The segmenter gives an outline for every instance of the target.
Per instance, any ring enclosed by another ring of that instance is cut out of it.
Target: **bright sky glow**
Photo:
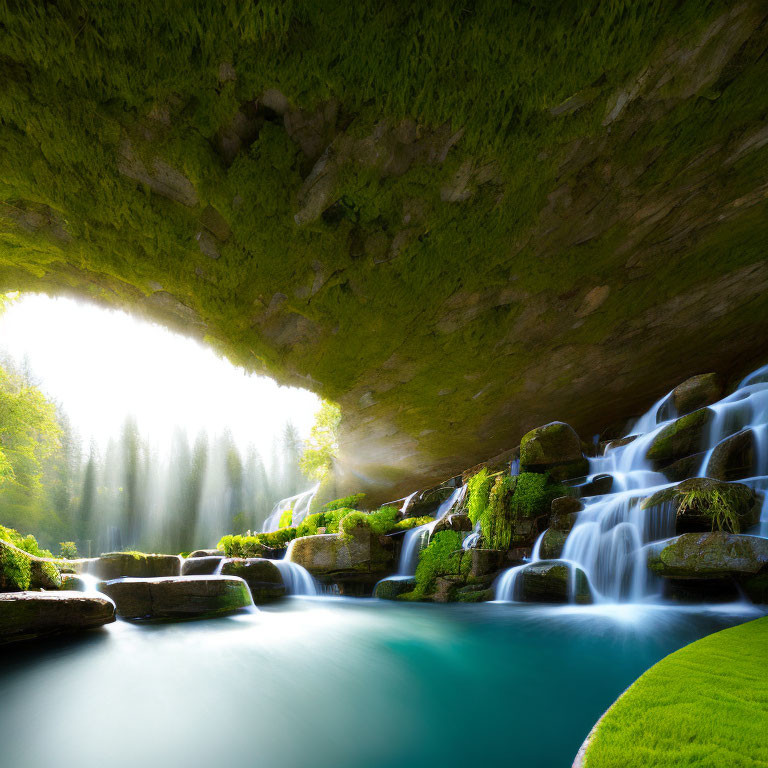
[[[281,434],[286,421],[290,420],[306,439],[321,401],[307,390],[279,386],[269,378],[248,374],[197,342],[127,314],[68,299],[25,294],[0,314],[0,355],[9,356],[19,364],[26,359],[36,384],[63,407],[87,447],[93,437],[102,447],[109,438],[118,438],[127,415],[136,417],[140,431],[159,447],[168,443],[175,429],[182,427],[192,437],[205,428],[212,437],[228,428],[242,452],[252,443],[266,459],[270,454],[274,437]]]

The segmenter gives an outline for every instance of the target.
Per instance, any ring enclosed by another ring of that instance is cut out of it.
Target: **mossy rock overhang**
[[[102,5],[87,12],[34,2],[0,10],[3,85],[0,106],[0,289],[72,294],[142,313],[204,339],[244,367],[317,392],[341,404],[346,485],[357,488],[361,476],[382,499],[432,484],[514,446],[530,428],[561,418],[587,437],[647,405],[690,375],[715,370],[727,376],[768,351],[762,324],[768,310],[766,169],[768,165],[766,11],[763,2],[633,4],[631,11],[599,3],[586,15],[578,5],[477,3],[471,7],[364,3],[313,2],[243,7],[235,14],[210,1],[171,7]]]

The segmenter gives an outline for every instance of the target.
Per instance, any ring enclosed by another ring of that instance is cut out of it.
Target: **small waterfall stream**
[[[265,521],[262,528],[262,532],[266,533],[278,530],[280,526],[280,521],[283,514],[290,509],[292,513],[291,525],[295,526],[302,522],[308,514],[313,499],[319,488],[319,483],[308,490],[291,497],[280,500],[275,506],[269,516]]]
[[[657,435],[677,418],[671,391],[659,400],[631,426],[627,436],[635,439],[613,447],[609,444],[603,455],[590,459],[589,483],[600,475],[610,475],[613,480],[611,493],[583,499],[584,507],[567,539],[560,559],[581,567],[587,574],[595,599],[601,602],[634,602],[657,599],[660,594],[660,583],[646,568],[646,546],[675,536],[675,512],[672,502],[644,510],[641,502],[659,490],[675,485],[654,469],[646,454]],[[764,494],[759,529],[748,532],[757,535],[768,536],[768,392],[768,365],[743,379],[734,393],[709,406],[714,413],[702,450],[701,465],[691,476],[706,476],[717,444],[742,431],[751,430],[754,444],[753,476],[739,481]],[[496,585],[496,598],[502,600],[516,600],[516,581],[526,564],[505,570]],[[538,562],[542,535],[537,540],[530,562]]]

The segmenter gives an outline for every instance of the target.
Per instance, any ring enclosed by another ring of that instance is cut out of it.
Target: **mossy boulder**
[[[0,594],[0,644],[47,637],[54,635],[91,629],[102,626],[115,620],[115,605],[109,598],[102,596],[87,596],[75,591],[57,592],[24,592]]]
[[[90,573],[105,581],[124,577],[133,578],[146,578],[180,576],[182,559],[176,555],[148,554],[137,552],[115,552],[103,554],[90,565]]]
[[[111,598],[115,603],[118,616],[130,620],[153,619],[173,620],[209,617],[230,613],[252,605],[251,596],[246,583],[241,579],[230,576],[179,576],[175,577],[141,578],[126,578],[101,582],[98,587],[99,591]]]
[[[470,560],[469,577],[470,580],[482,580],[491,575],[494,575],[506,568],[522,563],[522,559],[510,558],[510,553],[507,551],[483,548],[474,548],[469,551]]]
[[[545,560],[529,564],[518,575],[519,585],[516,584],[516,599],[523,602],[568,603],[574,601],[579,604],[590,604],[593,600],[587,576],[583,570],[567,562],[559,560]]]
[[[0,541],[0,592],[9,592],[22,591],[30,589],[58,590],[61,586],[61,574],[56,564],[52,560],[31,555],[18,547],[5,541]]]
[[[226,552],[216,549],[200,549],[194,551],[189,554],[188,558],[213,557],[224,557]]]
[[[752,577],[768,570],[768,540],[759,537],[717,532],[683,534],[665,544],[648,547],[648,568],[661,577],[675,579],[714,579],[726,577]]]
[[[222,575],[242,578],[249,587],[254,603],[258,605],[282,598],[288,593],[281,573],[275,564],[270,559],[256,558],[248,558],[246,559],[229,559],[223,565],[221,571]]]
[[[702,408],[679,418],[662,429],[656,436],[646,452],[646,458],[658,466],[668,464],[679,459],[700,452],[703,446],[706,431],[714,415],[712,410],[708,408]]]
[[[579,477],[588,474],[588,460],[583,456],[581,442],[572,427],[565,423],[555,421],[532,430],[523,437],[520,444],[520,472],[548,473],[554,480],[562,480]]]
[[[394,570],[395,563],[393,542],[386,537],[373,534],[367,526],[360,526],[349,531],[345,534],[325,534],[302,537],[294,540],[289,544],[285,558],[302,566],[314,576],[325,582],[352,581],[360,581],[372,584]]]
[[[679,534],[701,531],[723,530],[734,533],[739,533],[747,530],[758,522],[760,511],[755,492],[746,485],[739,483],[730,483],[708,478],[691,478],[674,486],[657,492],[643,501],[642,506],[646,511],[671,503],[675,519],[675,531]]]
[[[707,373],[691,377],[676,387],[672,393],[672,402],[676,412],[680,417],[717,402],[723,393],[723,386],[721,378],[715,373]]]
[[[198,556],[194,557],[190,556],[181,563],[181,576],[194,575],[214,575],[224,559],[224,556]]]
[[[551,503],[550,527],[563,532],[569,532],[573,527],[578,517],[579,512],[583,510],[584,504],[581,500],[571,496],[564,496],[553,499]]]
[[[389,600],[395,600],[401,595],[410,592],[415,588],[416,584],[415,578],[411,577],[402,578],[392,577],[379,581],[374,588],[373,596],[380,599]]]
[[[540,557],[544,560],[551,560],[558,559],[562,554],[568,534],[567,532],[551,527],[544,532],[540,547]]]
[[[84,592],[88,591],[88,586],[81,576],[74,574],[63,574],[62,576],[61,591],[71,591]]]
[[[405,511],[404,516],[410,518],[414,517],[433,516],[442,503],[448,499],[456,489],[452,487],[443,486],[437,488],[429,489],[421,492],[411,499]]]
[[[744,429],[720,442],[713,450],[705,471],[708,477],[729,481],[752,477],[755,473],[755,437],[752,429]]]

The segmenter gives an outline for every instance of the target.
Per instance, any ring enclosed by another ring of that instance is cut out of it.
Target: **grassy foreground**
[[[755,768],[768,766],[768,616],[706,637],[668,656],[643,675],[603,718],[586,753],[584,768],[611,768],[691,766],[711,768]]]

